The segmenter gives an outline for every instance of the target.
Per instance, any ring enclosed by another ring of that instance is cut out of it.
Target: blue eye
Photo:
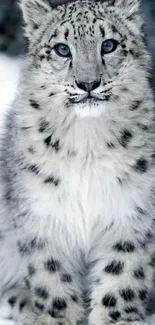
[[[116,40],[112,39],[107,39],[109,40],[106,40],[102,43],[101,50],[102,55],[111,53],[111,52],[115,51],[118,45],[118,42]]]
[[[68,57],[72,56],[71,55],[70,49],[68,45],[61,43],[57,44],[54,46],[54,49],[57,55],[58,55],[65,58]]]

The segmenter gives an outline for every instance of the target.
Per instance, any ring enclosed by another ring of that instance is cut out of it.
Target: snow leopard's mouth
[[[98,103],[98,100],[90,97],[91,98],[86,98],[77,102],[72,103],[75,104],[73,103],[77,104],[79,103],[92,105],[95,104],[97,101]]]
[[[105,101],[109,100],[109,95],[105,94],[102,93],[102,95],[98,94],[86,95],[78,95],[76,94],[71,96],[69,99],[72,104],[76,104],[80,103],[87,104],[91,105],[97,103],[99,101]]]

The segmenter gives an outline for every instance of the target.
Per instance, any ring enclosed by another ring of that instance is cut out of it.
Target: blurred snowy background
[[[17,4],[17,0],[0,0],[0,117],[5,108],[11,103],[13,99],[18,88],[17,88],[20,72],[20,66],[22,62],[22,57],[26,50],[26,41],[23,36],[23,31],[21,26],[23,26],[22,16],[20,12],[19,6]],[[142,12],[144,19],[146,25],[145,30],[148,36],[148,45],[152,56],[153,76],[155,76],[155,0],[142,0]]]

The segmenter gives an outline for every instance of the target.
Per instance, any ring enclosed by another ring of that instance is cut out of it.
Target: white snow
[[[16,325],[16,323],[12,320],[0,319],[0,325]]]
[[[2,54],[0,54],[0,119],[5,109],[10,106],[15,96],[19,79],[20,69],[21,58],[12,58]]]

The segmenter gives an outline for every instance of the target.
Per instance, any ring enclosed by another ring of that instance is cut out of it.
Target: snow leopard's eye
[[[112,39],[109,39],[105,40],[102,44],[101,49],[101,53],[102,55],[111,53],[111,52],[115,51],[118,45],[118,42],[116,40]]]
[[[70,49],[68,45],[61,43],[57,44],[54,46],[54,49],[57,55],[58,55],[65,58],[70,57],[71,55]]]

